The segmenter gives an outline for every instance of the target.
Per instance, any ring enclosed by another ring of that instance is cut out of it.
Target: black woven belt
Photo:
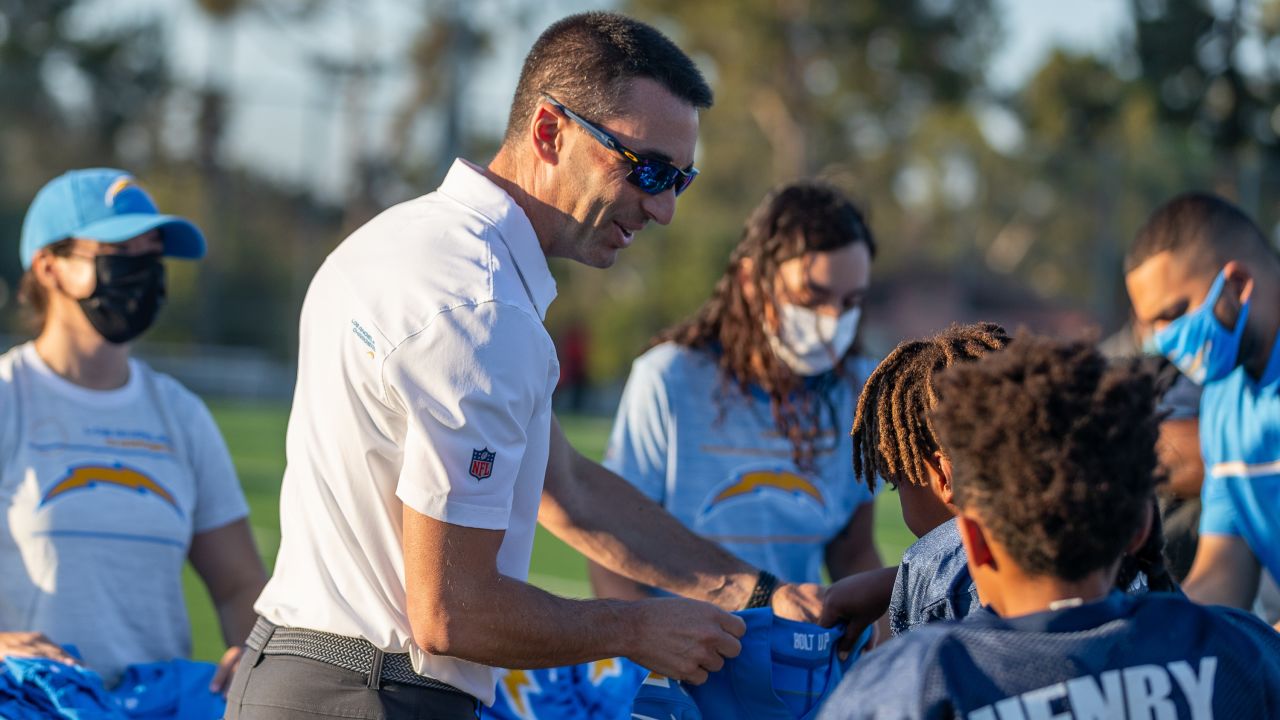
[[[286,655],[302,657],[322,662],[370,677],[376,675],[381,682],[392,682],[469,695],[451,685],[415,672],[408,653],[382,653],[367,640],[307,629],[279,627],[260,617],[245,642],[248,647],[265,655]]]

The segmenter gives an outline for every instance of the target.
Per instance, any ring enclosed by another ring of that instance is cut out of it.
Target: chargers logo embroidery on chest
[[[473,450],[470,468],[470,475],[478,480],[483,480],[491,476],[493,466],[496,456],[496,452],[490,451],[486,448],[478,450]]]

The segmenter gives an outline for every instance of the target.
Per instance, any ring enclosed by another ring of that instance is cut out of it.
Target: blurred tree
[[[1190,128],[1207,139],[1214,152],[1216,190],[1239,200],[1251,213],[1261,211],[1264,175],[1274,175],[1280,130],[1280,2],[1273,0],[1182,0],[1130,0],[1135,21],[1135,39],[1132,50],[1140,69],[1140,79],[1157,98],[1161,118],[1172,127]]]
[[[8,99],[0,105],[0,237],[7,239],[0,255],[0,279],[16,280],[21,272],[16,245],[26,204],[44,182],[68,168],[127,162],[136,167],[146,166],[157,157],[156,138],[167,81],[162,30],[157,22],[149,19],[88,29],[79,4],[70,0],[0,0],[0,96]],[[16,330],[14,306],[7,282],[0,285],[0,325]]]
[[[983,192],[977,165],[990,151],[965,108],[982,86],[986,60],[999,34],[998,19],[991,0],[907,0],[899,2],[828,0],[750,0],[694,3],[671,0],[630,0],[624,8],[657,25],[694,56],[716,91],[716,106],[703,114],[697,161],[703,174],[682,200],[670,229],[648,229],[609,274],[571,267],[558,268],[568,280],[560,303],[565,317],[591,317],[592,371],[595,377],[618,376],[655,330],[690,312],[708,296],[748,213],[768,188],[782,181],[821,173],[847,187],[868,213],[884,248],[881,265],[953,256],[956,243],[969,248],[978,222],[973,206]]]
[[[1042,207],[1035,218],[1020,212],[1017,221],[1026,229],[1021,261],[1009,264],[1039,287],[1090,309],[1099,320],[1112,320],[1121,299],[1114,293],[1123,251],[1119,225],[1121,208],[1132,174],[1130,157],[1151,149],[1142,134],[1153,129],[1151,116],[1137,134],[1127,133],[1147,99],[1139,86],[1121,79],[1110,65],[1094,57],[1072,55],[1059,51],[1053,54],[1015,100],[1027,129],[1027,148],[1021,160],[1026,176],[1038,178],[1038,192],[1045,193],[1052,210]]]

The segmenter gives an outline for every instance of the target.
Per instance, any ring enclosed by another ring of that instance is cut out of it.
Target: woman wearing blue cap
[[[210,689],[223,691],[255,617],[252,607],[266,576],[249,531],[247,506],[222,436],[202,402],[171,378],[130,357],[130,343],[152,324],[165,298],[164,255],[198,260],[206,252],[201,232],[185,219],[159,214],[151,199],[129,174],[118,170],[94,169],[69,172],[44,185],[28,209],[21,235],[22,280],[19,295],[30,315],[37,338],[0,355],[0,578],[0,656],[41,656],[72,661],[64,646],[73,646],[83,663],[112,683],[128,665],[189,656],[192,644],[180,577],[188,558],[211,592],[228,648]]]

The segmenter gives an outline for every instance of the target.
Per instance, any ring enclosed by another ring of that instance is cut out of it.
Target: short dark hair
[[[552,24],[536,41],[524,62],[509,115],[505,140],[511,140],[523,132],[544,92],[589,120],[601,122],[625,113],[625,94],[628,82],[638,78],[648,78],[658,82],[673,94],[696,108],[709,108],[713,101],[712,91],[692,60],[669,39],[652,26],[617,13],[593,11],[572,15]]]
[[[1021,335],[1005,351],[946,370],[937,381],[939,395],[931,420],[951,460],[956,505],[975,512],[1020,568],[1030,574],[1076,581],[1117,561],[1140,529],[1156,483],[1157,397],[1155,377],[1135,360],[1110,365],[1093,344]]]
[[[662,332],[652,343],[672,342],[708,352],[716,361],[723,385],[736,386],[746,395],[754,385],[769,397],[776,431],[791,441],[794,461],[802,468],[812,468],[816,442],[825,432],[845,423],[833,419],[824,427],[820,411],[831,404],[806,388],[805,384],[771,349],[764,329],[765,303],[777,303],[773,282],[783,262],[814,252],[828,252],[863,243],[873,259],[876,251],[875,239],[860,210],[846,194],[830,183],[811,179],[789,182],[770,190],[746,220],[740,242],[732,252],[723,276],[717,283],[709,300],[689,319]],[[751,259],[751,269],[746,281],[756,292],[747,293],[740,272],[744,259]]]
[[[1128,274],[1154,255],[1167,251],[1177,254],[1190,253],[1198,259],[1203,258],[1206,271],[1214,270],[1235,256],[1255,257],[1274,254],[1261,229],[1237,206],[1213,193],[1190,192],[1175,197],[1156,210],[1141,228],[1126,255],[1124,269]]]
[[[27,269],[20,278],[16,297],[23,309],[23,322],[32,333],[37,336],[42,333],[47,320],[49,299],[48,292],[36,279],[33,270]],[[73,240],[68,238],[50,244],[41,249],[62,258],[70,254]]]
[[[930,338],[900,343],[876,368],[866,382],[859,399],[852,429],[853,463],[856,478],[873,487],[877,476],[895,488],[902,482],[923,486],[928,484],[925,463],[940,446],[927,414],[936,401],[934,380],[941,371],[958,363],[974,361],[1007,345],[1011,339],[1002,327],[992,322],[965,325],[956,324]]]

